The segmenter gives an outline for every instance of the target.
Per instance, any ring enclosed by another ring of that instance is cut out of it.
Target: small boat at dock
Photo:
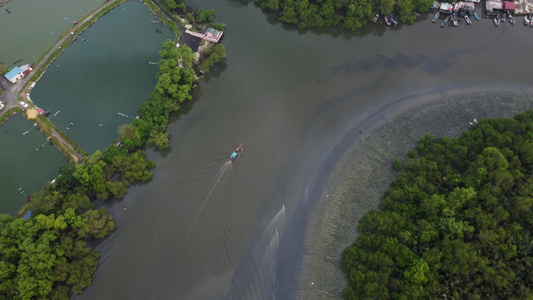
[[[432,20],[433,23],[436,23],[437,22],[440,15],[439,11],[437,11],[434,15],[433,19]]]
[[[456,16],[452,17],[452,24],[454,27],[458,27],[458,21],[456,17],[454,17]]]
[[[445,18],[440,25],[441,28],[444,28],[447,24],[449,16]]]
[[[524,24],[525,26],[529,26],[530,22],[530,20],[526,14],[524,17]]]
[[[515,21],[512,15],[510,13],[508,17],[510,24],[514,25],[515,23]]]
[[[374,18],[373,21],[375,23],[378,21],[379,17],[379,13],[377,13]]]
[[[500,19],[497,15],[493,20],[494,25],[495,27],[499,27]]]
[[[384,16],[384,20],[387,26],[391,26],[392,24],[390,20],[390,17],[386,16]]]
[[[464,18],[467,24],[470,25],[472,24],[472,22],[468,16],[466,15],[465,14]]]
[[[479,21],[480,19],[479,15],[475,12],[473,12],[473,15],[476,20]]]
[[[242,152],[243,150],[243,143],[241,143],[234,151],[231,155],[229,159],[229,160],[231,163],[235,162],[235,161]]]
[[[506,12],[504,12],[501,18],[501,22],[506,22],[507,18],[507,16]]]

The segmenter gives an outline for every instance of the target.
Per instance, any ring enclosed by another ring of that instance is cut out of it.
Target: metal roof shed
[[[23,71],[23,70],[17,67],[14,67],[13,69],[6,74],[4,75],[10,82],[14,83],[19,79],[18,77]]]

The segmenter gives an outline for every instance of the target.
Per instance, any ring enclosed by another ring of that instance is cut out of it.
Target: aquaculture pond
[[[106,14],[80,35],[68,49],[55,60],[35,86],[30,95],[33,102],[40,107],[52,113],[60,112],[52,121],[61,129],[65,131],[74,142],[91,154],[98,149],[105,150],[118,136],[117,130],[120,125],[131,123],[137,115],[137,107],[147,100],[156,83],[157,65],[153,64],[159,60],[158,53],[164,41],[168,39],[174,40],[174,34],[157,20],[146,6],[141,1],[127,1]]]

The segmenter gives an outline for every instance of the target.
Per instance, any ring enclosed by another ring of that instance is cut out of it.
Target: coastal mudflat
[[[298,299],[329,299],[342,298],[342,291],[347,283],[341,267],[342,251],[355,241],[357,224],[365,212],[379,207],[380,199],[392,181],[399,173],[392,169],[392,163],[395,158],[403,159],[423,135],[432,134],[438,137],[456,137],[477,121],[484,118],[507,118],[533,108],[533,88],[516,86],[475,86],[445,89],[422,93],[398,100],[382,108],[349,130],[326,163],[330,165],[331,172],[323,179],[316,195],[318,202],[309,219],[305,241],[306,250],[302,260],[302,267]]]

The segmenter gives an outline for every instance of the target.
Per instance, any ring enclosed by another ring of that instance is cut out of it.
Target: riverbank
[[[533,107],[533,91],[532,87],[496,86],[477,86],[452,88],[418,94],[411,97],[400,99],[380,109],[349,130],[325,164],[325,170],[331,167],[332,171],[317,180],[321,184],[313,196],[319,201],[309,219],[305,240],[306,253],[303,255],[298,299],[342,298],[342,292],[346,283],[345,276],[340,266],[342,253],[357,237],[356,227],[359,220],[367,210],[378,208],[381,197],[392,181],[399,173],[392,170],[392,163],[395,158],[403,159],[423,135],[430,134],[437,136],[455,137],[469,128],[474,119],[511,117]]]

